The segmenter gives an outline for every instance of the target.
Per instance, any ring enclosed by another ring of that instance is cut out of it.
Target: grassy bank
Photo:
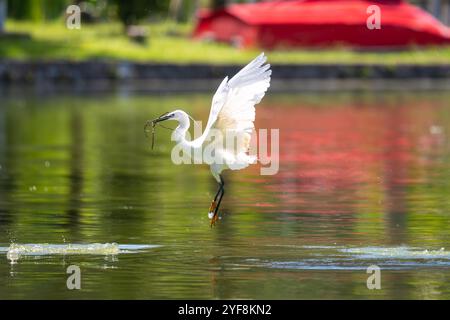
[[[260,50],[256,49],[239,50],[225,44],[209,43],[193,41],[190,36],[192,25],[177,25],[169,23],[150,24],[146,26],[148,33],[148,43],[143,45],[132,42],[124,34],[121,25],[117,23],[113,23],[90,25],[84,24],[80,30],[69,30],[64,26],[64,21],[38,24],[12,21],[8,21],[6,25],[6,31],[28,33],[31,37],[27,39],[0,38],[0,58],[43,60],[61,59],[70,60],[104,59],[129,60],[133,61],[177,63],[181,64],[192,63],[245,63],[258,54]],[[272,63],[297,63],[301,64],[326,63],[407,64],[450,64],[450,47],[443,48],[413,49],[407,51],[387,52],[361,52],[343,49],[321,50],[295,50],[291,51],[279,50],[267,52]]]

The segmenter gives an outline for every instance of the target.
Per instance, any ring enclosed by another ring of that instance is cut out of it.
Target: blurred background
[[[389,0],[374,1],[354,0],[259,1],[179,0],[87,1],[1,0],[0,5],[0,57],[14,59],[62,59],[66,60],[101,59],[116,59],[133,61],[183,63],[244,63],[259,52],[258,47],[277,49],[271,55],[272,62],[285,63],[446,63],[450,56],[448,47],[450,39],[448,26],[450,13],[448,0],[409,1]],[[382,29],[370,30],[365,26],[373,12],[367,8],[374,4],[381,9]],[[73,4],[78,5],[81,11],[80,29],[65,28],[67,21],[71,21],[67,8]],[[382,55],[367,52],[367,48],[383,51],[396,50]],[[307,47],[318,47],[322,49],[320,55],[310,51]]]
[[[450,299],[450,90],[449,1],[352,0],[258,1],[130,0],[126,1],[0,0],[0,299],[39,298],[115,298],[296,299],[301,298]],[[170,131],[158,128],[155,151],[142,129],[147,120],[179,107],[206,124],[213,92],[225,76],[230,76],[264,50],[273,69],[272,86],[257,108],[255,128],[280,129],[279,174],[261,177],[258,165],[225,175],[227,191],[222,206],[222,220],[211,230],[206,213],[217,186],[206,166],[175,166],[170,159]],[[90,243],[114,243],[128,246],[125,254],[90,255]],[[66,267],[72,263],[82,267],[82,290],[66,290]],[[375,263],[382,269],[382,290],[368,290],[366,268]],[[84,243],[87,250],[77,255],[49,253],[55,244],[67,244]],[[36,244],[35,251],[20,250],[17,259],[10,259],[11,244]],[[75,9],[67,10],[71,4],[81,8],[78,27]],[[132,250],[137,245],[152,245],[146,249]],[[381,14],[378,21],[376,10],[367,7],[377,5]]]

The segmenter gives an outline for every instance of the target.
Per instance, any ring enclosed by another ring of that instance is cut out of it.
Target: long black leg
[[[211,228],[213,224],[214,225],[218,218],[217,216],[220,205],[225,191],[224,190],[224,181],[221,175],[219,175],[220,179],[220,186],[218,191],[215,197],[214,202],[215,203],[220,193],[220,196],[218,201],[215,205],[214,212],[214,214],[211,220]]]
[[[214,203],[216,201],[220,193],[223,189],[224,185],[224,181],[221,175],[219,175],[220,181],[218,190],[215,195],[214,199]]]
[[[219,191],[221,191],[221,195],[218,202],[215,210],[215,214],[217,214],[219,206],[224,194],[224,184],[225,184],[223,179],[221,175],[219,175],[220,179],[220,186]],[[219,195],[219,192],[218,193]]]
[[[218,212],[221,202],[225,192],[223,186],[222,188],[221,191],[222,189],[221,195],[218,201],[217,205],[215,209],[214,216],[216,216]]]
[[[222,188],[222,184],[220,184],[217,192],[216,193],[215,198],[214,196],[214,201],[216,201],[219,195],[222,190],[223,186]]]

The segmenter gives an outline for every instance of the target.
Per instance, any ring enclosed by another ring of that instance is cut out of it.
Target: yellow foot
[[[214,212],[217,205],[217,202],[214,200],[213,200],[209,209],[209,214],[213,213]],[[211,220],[211,217],[210,218]]]
[[[210,227],[215,226],[215,224],[219,219],[219,218],[218,214],[214,214],[214,212],[210,212],[209,211],[208,216],[210,219]]]
[[[217,206],[217,202],[213,200],[209,209],[208,217],[210,220],[210,224],[211,228],[215,224],[218,219],[218,214],[216,214],[214,213]]]

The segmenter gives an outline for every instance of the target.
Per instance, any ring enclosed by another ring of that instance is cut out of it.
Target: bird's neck
[[[188,130],[190,126],[189,118],[186,115],[179,120],[179,124],[174,131],[172,135],[172,140],[178,142],[186,141],[186,133]]]

